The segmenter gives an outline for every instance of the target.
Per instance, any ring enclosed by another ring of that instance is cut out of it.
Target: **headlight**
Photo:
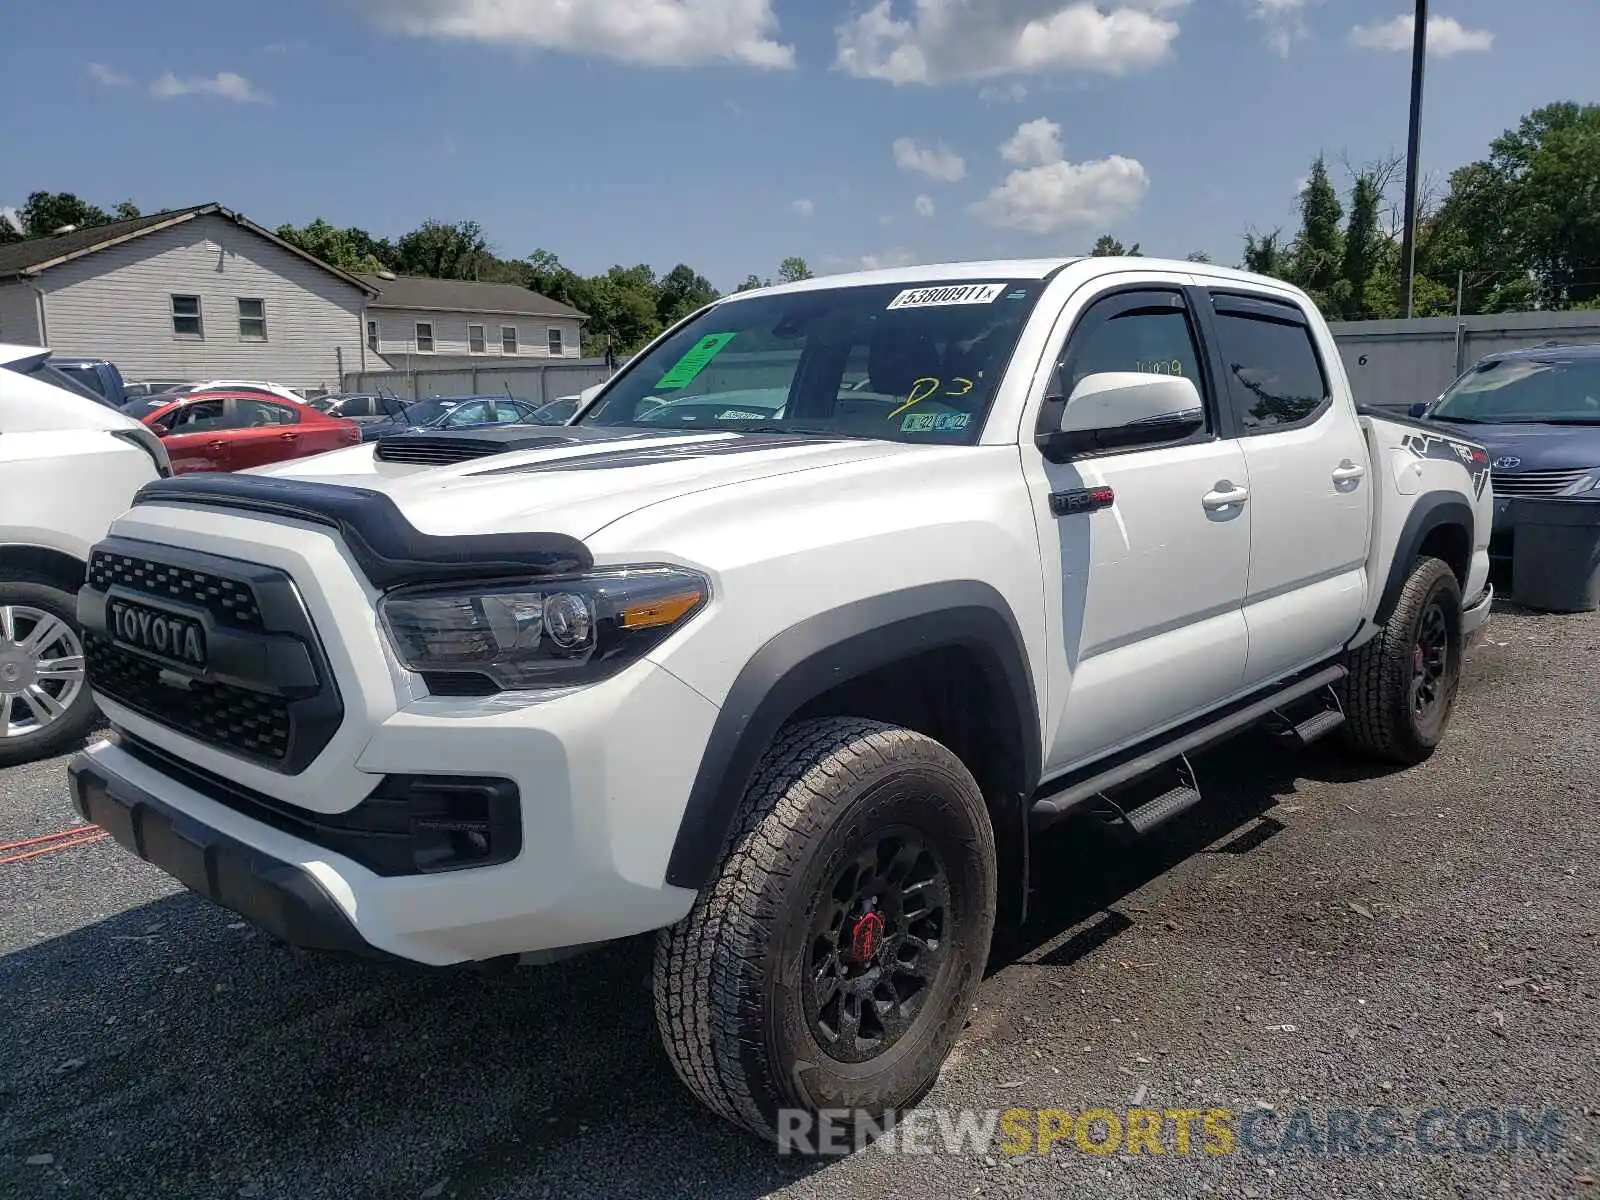
[[[400,660],[414,672],[469,679],[429,680],[432,691],[474,692],[470,679],[487,680],[500,690],[548,689],[585,685],[610,676],[649,652],[695,614],[709,598],[709,581],[694,572],[670,567],[599,569],[582,576],[536,581],[513,581],[470,588],[455,586],[406,589],[390,594],[379,605],[380,616]]]

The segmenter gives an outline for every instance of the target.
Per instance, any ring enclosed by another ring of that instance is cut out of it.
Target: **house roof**
[[[35,276],[51,268],[128,241],[208,215],[216,215],[229,220],[365,292],[375,293],[376,289],[362,278],[333,267],[235,212],[213,202],[77,230],[70,233],[33,239],[0,246],[0,280]]]
[[[575,308],[515,284],[400,276],[392,278],[364,274],[361,279],[379,293],[370,306],[411,310],[586,319],[586,315]]]

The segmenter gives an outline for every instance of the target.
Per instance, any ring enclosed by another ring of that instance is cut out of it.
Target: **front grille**
[[[133,556],[97,550],[92,555],[87,578],[92,587],[103,592],[115,585],[161,599],[174,600],[204,608],[220,623],[239,628],[260,628],[261,622],[260,609],[248,585],[205,572],[190,570]]]
[[[494,455],[504,452],[505,447],[492,442],[446,437],[430,437],[414,435],[404,435],[395,437],[379,439],[374,458],[384,462],[434,466],[456,464]]]
[[[1491,473],[1491,483],[1496,497],[1551,497],[1561,495],[1590,475],[1590,470],[1580,469],[1576,470],[1539,470],[1509,474]]]
[[[90,683],[97,694],[153,722],[236,757],[283,774],[298,774],[324,750],[341,725],[345,712],[326,657],[294,582],[280,569],[138,540],[112,537],[95,547],[79,602]],[[182,668],[112,635],[108,614],[119,597],[187,617],[205,627],[206,660],[203,669]]]
[[[86,662],[95,688],[123,706],[211,745],[250,758],[281,764],[288,754],[291,732],[289,705],[285,699],[229,685],[187,680],[187,687],[163,684],[161,666],[120,648],[98,634],[85,633]]]

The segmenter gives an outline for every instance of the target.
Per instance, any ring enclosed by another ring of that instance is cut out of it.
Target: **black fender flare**
[[[1019,625],[1008,603],[993,586],[973,579],[921,585],[861,600],[814,615],[774,636],[751,657],[737,676],[714,723],[682,817],[666,871],[667,884],[697,890],[710,880],[742,799],[765,750],[784,723],[809,702],[845,682],[930,650],[959,648],[970,651],[993,687],[993,694],[1011,709],[998,716],[1017,723],[1024,775],[1017,802],[1037,786],[1042,755],[1036,694]]]
[[[1431,533],[1442,526],[1461,525],[1468,535],[1469,554],[1476,546],[1476,517],[1472,506],[1457,493],[1435,491],[1418,494],[1403,526],[1373,622],[1381,627],[1386,623],[1397,605],[1400,593],[1424,542]]]

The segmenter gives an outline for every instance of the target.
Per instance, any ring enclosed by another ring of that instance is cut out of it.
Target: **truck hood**
[[[1492,469],[1498,474],[1514,474],[1530,471],[1590,469],[1600,466],[1600,426],[1581,426],[1538,424],[1456,424],[1446,421],[1435,421],[1438,426],[1482,445],[1488,450]],[[1501,465],[1502,460],[1513,458],[1521,460],[1514,465]]]
[[[801,471],[815,471],[890,456],[925,453],[934,449],[886,441],[802,435],[525,426],[427,436],[410,435],[262,468],[247,473],[386,493],[419,532],[441,536],[520,532],[559,533],[582,539],[642,507],[704,491]],[[464,454],[476,455],[464,461],[439,463],[441,459]]]

